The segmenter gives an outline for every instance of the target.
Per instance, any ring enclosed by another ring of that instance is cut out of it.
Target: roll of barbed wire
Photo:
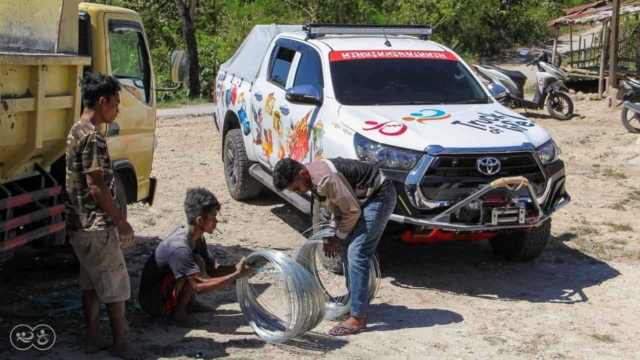
[[[335,231],[332,229],[324,227],[315,230],[317,230],[297,251],[294,255],[295,261],[311,273],[318,283],[325,296],[325,320],[333,320],[350,312],[350,304],[349,279],[348,260],[342,252],[339,255],[342,261],[342,276],[325,268],[318,258],[318,252],[323,250],[324,238],[334,237]],[[380,285],[381,274],[379,260],[376,253],[370,260],[369,283],[369,302],[371,302],[376,295]]]
[[[275,250],[261,250],[253,253],[246,257],[246,264],[256,269],[255,275],[250,278],[240,278],[236,284],[238,301],[245,318],[258,336],[268,343],[281,343],[294,338],[314,328],[324,319],[325,309],[325,297],[322,289],[312,274],[285,254]]]

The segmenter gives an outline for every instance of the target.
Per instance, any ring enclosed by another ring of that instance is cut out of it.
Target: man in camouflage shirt
[[[83,303],[87,332],[86,353],[96,353],[109,347],[99,330],[100,316],[100,303],[106,304],[113,335],[113,343],[109,349],[112,354],[125,359],[141,359],[144,355],[141,350],[126,339],[124,329],[125,302],[130,296],[130,281],[121,248],[130,247],[134,240],[134,231],[116,204],[116,184],[106,142],[99,126],[112,124],[118,114],[121,86],[115,78],[88,72],[82,81],[82,97],[84,110],[79,121],[71,128],[67,139],[66,158],[67,163],[66,178],[67,197],[66,202],[66,220],[72,246],[80,262],[80,282],[83,292]]]

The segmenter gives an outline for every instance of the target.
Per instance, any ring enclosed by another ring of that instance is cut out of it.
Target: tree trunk
[[[197,40],[196,40],[194,23],[195,11],[195,1],[190,2],[194,9],[188,9],[183,1],[184,0],[174,0],[182,19],[182,27],[183,35],[187,48],[189,63],[189,98],[194,99],[200,97],[201,91],[201,86],[199,77],[200,71]]]

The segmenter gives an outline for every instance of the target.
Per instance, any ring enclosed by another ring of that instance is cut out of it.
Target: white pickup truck
[[[311,24],[303,26],[256,26],[233,57],[221,66],[216,82],[214,122],[223,139],[222,157],[228,189],[234,200],[254,198],[266,187],[273,190],[271,171],[279,160],[288,156],[302,163],[337,157],[375,161],[396,186],[398,197],[397,205],[391,220],[401,224],[402,239],[407,242],[434,242],[448,240],[490,240],[493,249],[507,259],[530,260],[542,253],[550,234],[551,214],[571,201],[565,187],[564,163],[559,159],[560,150],[547,132],[537,124],[499,104],[491,92],[460,57],[448,48],[427,39],[432,28],[421,26],[376,26]],[[286,191],[279,194],[303,212],[311,215],[315,224],[328,216],[321,203],[310,194],[300,196]]]

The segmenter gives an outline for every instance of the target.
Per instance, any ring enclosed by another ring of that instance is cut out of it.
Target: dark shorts
[[[176,307],[178,302],[175,287],[175,276],[171,273],[166,276],[163,281],[156,284],[149,290],[140,292],[139,297],[139,302],[144,311],[148,314],[154,317],[165,317],[170,314],[172,310]]]

